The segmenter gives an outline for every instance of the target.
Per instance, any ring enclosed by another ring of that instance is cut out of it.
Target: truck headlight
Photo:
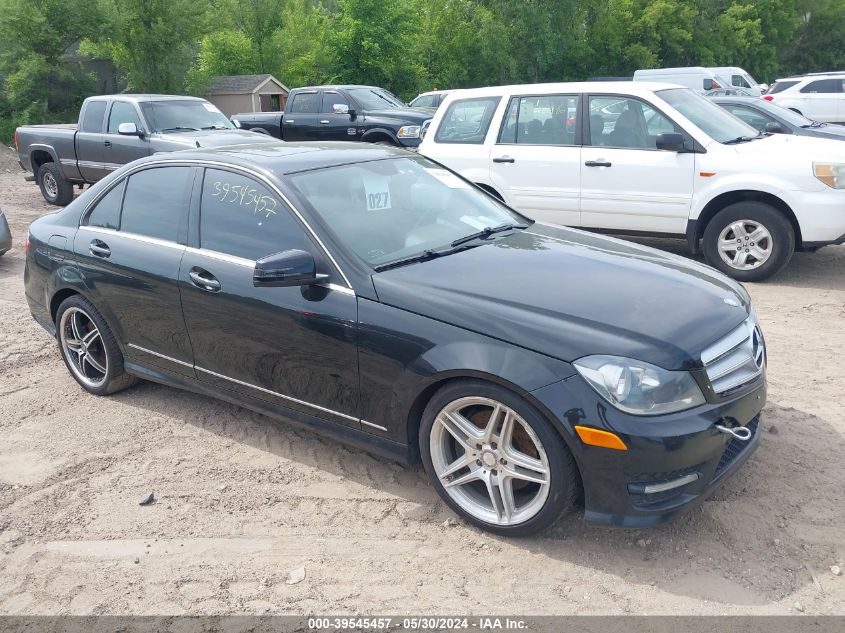
[[[398,130],[397,137],[400,138],[419,138],[420,134],[421,126],[403,126]]]
[[[835,189],[845,189],[845,164],[841,163],[823,163],[813,162],[813,168],[815,177],[828,186]]]
[[[645,362],[626,358],[606,355],[597,355],[581,358],[573,363],[574,367],[598,394],[616,408],[633,415],[655,415],[681,411],[703,404],[705,400],[700,388],[688,371],[670,371]]]

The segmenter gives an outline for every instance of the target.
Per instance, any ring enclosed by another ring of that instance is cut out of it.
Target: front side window
[[[123,180],[98,201],[85,220],[84,224],[88,226],[99,227],[118,230],[120,221],[120,215],[126,181]]]
[[[655,94],[710,137],[718,142],[723,143],[742,138],[754,138],[759,134],[757,130],[728,113],[713,101],[684,88],[673,88],[659,91]]]
[[[730,105],[725,108],[731,113],[756,129],[763,130],[768,122],[776,122],[773,118],[758,112],[750,108],[743,106]]]
[[[249,177],[223,170],[207,169],[203,180],[200,215],[200,244],[203,248],[251,260],[256,260],[272,254],[292,249],[304,249],[306,240],[304,230],[278,196],[265,186]]]
[[[147,169],[133,174],[128,178],[121,217],[120,231],[176,242],[180,222],[188,209],[190,200],[190,191],[193,179],[191,177],[192,167],[160,167]]]
[[[412,107],[425,108],[430,108],[435,107],[436,103],[437,95],[423,95],[413,100],[409,105]]]
[[[579,97],[575,95],[545,95],[541,96],[516,97],[511,100],[499,138],[499,143],[509,143],[539,145],[573,145],[575,141],[575,132]]]
[[[113,134],[117,134],[119,130],[119,125],[123,123],[134,123],[137,129],[142,130],[143,126],[133,104],[121,101],[117,101],[113,103],[110,113],[108,125],[108,133]]]
[[[745,78],[741,75],[732,75],[732,85],[735,86],[745,88],[750,88],[751,86]]]
[[[151,102],[141,102],[141,109],[153,132],[161,133],[215,129],[231,129],[235,126],[212,104],[203,100],[175,99]]]
[[[349,102],[344,96],[337,92],[324,92],[322,100],[322,113],[334,113],[334,105],[344,105],[349,107]]]
[[[342,243],[369,265],[377,267],[422,254],[429,250],[448,249],[454,240],[491,228],[514,224],[530,224],[529,220],[513,212],[451,172],[420,155],[318,169],[289,175],[291,184]]]
[[[307,93],[299,93],[295,95],[291,103],[289,110],[290,113],[316,113],[319,111],[320,99],[319,93],[315,92],[309,92]]]
[[[621,98],[617,96],[590,96],[590,145],[636,149],[656,149],[656,139],[660,134],[678,131],[674,123],[661,113],[649,105],[639,100],[630,98]]]
[[[103,121],[107,104],[107,101],[89,101],[86,107],[80,131],[90,133],[102,133]]]
[[[485,97],[455,101],[451,103],[442,118],[435,137],[435,142],[441,143],[464,144],[483,144],[494,113],[499,102],[500,97]]]
[[[824,94],[837,93],[841,92],[842,79],[824,79],[810,82],[805,86],[800,89],[800,93],[815,93]]]

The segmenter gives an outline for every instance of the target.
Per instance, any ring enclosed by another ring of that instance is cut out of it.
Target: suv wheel
[[[44,198],[48,203],[59,206],[65,206],[73,200],[74,192],[72,183],[64,178],[61,173],[57,164],[53,162],[48,162],[41,165],[37,172],[37,181]]]
[[[572,456],[558,433],[542,415],[520,397],[501,387],[480,381],[468,380],[448,384],[435,394],[424,411],[419,436],[421,456],[429,477],[438,493],[448,506],[469,522],[490,532],[511,536],[524,536],[546,528],[574,504],[577,492],[577,470]]]
[[[755,201],[745,201],[730,205],[716,214],[706,227],[703,238],[703,250],[707,263],[739,281],[761,281],[777,273],[787,265],[795,249],[795,235],[789,220],[777,209],[767,204]]]

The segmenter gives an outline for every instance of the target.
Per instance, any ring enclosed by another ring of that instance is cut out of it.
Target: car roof
[[[330,85],[320,85],[300,87],[300,88],[295,89],[300,91],[307,90],[326,90],[349,89],[370,89],[385,90],[384,88],[377,86],[346,84],[332,84]]]
[[[287,142],[279,141],[275,143],[247,144],[224,146],[217,148],[199,148],[159,154],[143,159],[138,162],[183,161],[199,161],[219,163],[271,172],[276,175],[281,175],[333,166],[369,161],[414,156],[405,149],[390,146],[357,142],[332,141],[320,142]]]
[[[147,101],[188,100],[195,101],[206,101],[205,99],[197,97],[180,95],[148,94],[112,94],[110,95],[98,95],[87,98],[89,100],[108,100],[119,99],[136,102]]]
[[[535,95],[552,94],[564,92],[588,92],[600,94],[618,94],[636,96],[644,96],[655,91],[682,87],[675,83],[643,81],[595,81],[591,82],[570,82],[535,84],[520,84],[504,86],[464,89],[459,91],[460,98],[488,96],[498,96],[511,93],[529,95]]]

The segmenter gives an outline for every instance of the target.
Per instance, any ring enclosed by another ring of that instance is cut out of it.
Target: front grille
[[[766,361],[764,340],[759,327],[755,323],[753,318],[749,318],[726,336],[703,351],[701,359],[712,388],[717,395],[723,396],[753,380],[762,373]]]
[[[732,464],[735,460],[753,441],[758,429],[759,419],[759,414],[749,422],[746,427],[751,430],[752,434],[750,439],[746,441],[741,441],[733,437],[727,444],[714,474],[714,479],[718,477],[722,472]]]

